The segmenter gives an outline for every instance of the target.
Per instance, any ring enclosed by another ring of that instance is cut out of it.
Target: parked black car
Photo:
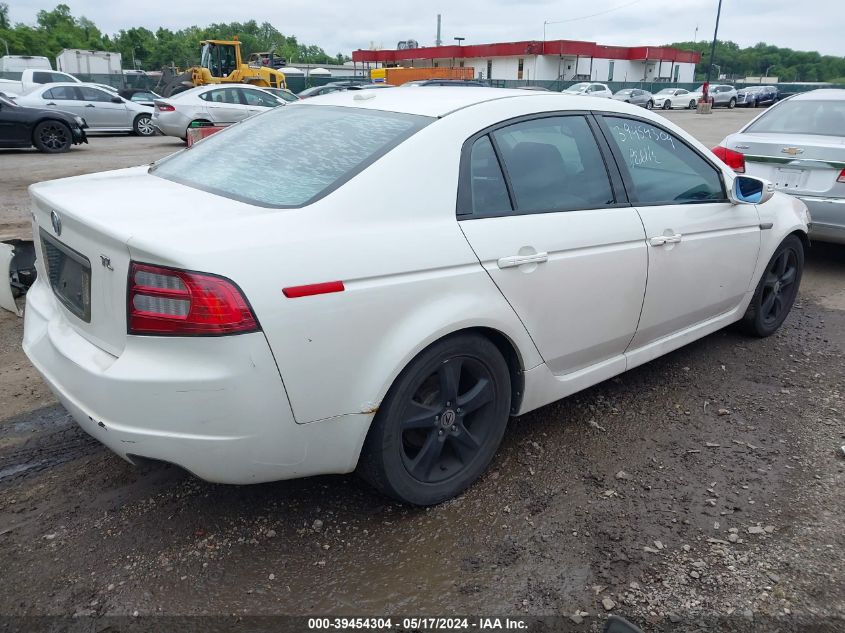
[[[40,151],[48,153],[56,153],[68,151],[72,145],[88,142],[85,131],[87,126],[83,118],[70,113],[58,110],[50,110],[20,106],[5,96],[0,96],[0,148],[27,148],[34,145]]]
[[[747,107],[755,107],[774,104],[778,99],[778,89],[774,86],[749,86],[737,91],[737,105]]]

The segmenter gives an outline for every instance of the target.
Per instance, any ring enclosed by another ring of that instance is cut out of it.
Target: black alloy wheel
[[[782,242],[771,259],[760,281],[744,318],[743,325],[746,331],[753,335],[763,337],[773,334],[782,324],[788,315],[796,298],[803,272],[804,258],[804,250],[802,242],[798,237],[791,235]]]
[[[667,98],[664,102],[662,108],[662,109],[667,110],[671,108],[671,103],[669,99]]]
[[[72,144],[71,132],[68,126],[58,121],[44,121],[36,126],[33,136],[33,144],[41,151],[47,153],[59,153],[68,151]]]
[[[428,347],[400,374],[381,406],[366,441],[358,471],[379,490],[402,501],[417,505],[435,504],[459,494],[483,473],[500,443],[509,417],[510,401],[510,382],[508,366],[498,349],[487,339],[475,333],[447,338]]]

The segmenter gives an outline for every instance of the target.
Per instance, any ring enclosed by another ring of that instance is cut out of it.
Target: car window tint
[[[139,92],[133,94],[131,98],[132,101],[151,101],[155,98],[153,94],[148,92]]]
[[[410,115],[383,111],[329,106],[277,107],[260,116],[252,117],[204,140],[187,151],[177,153],[155,165],[149,173],[216,194],[268,207],[297,207],[306,205],[344,183],[365,167],[432,121],[430,117]],[[272,170],[272,178],[267,177],[268,170]]]
[[[45,91],[42,96],[44,99],[55,100],[76,100],[77,98],[74,87],[69,86],[57,86]]]
[[[33,83],[38,84],[42,84],[59,82],[72,81],[73,79],[71,76],[60,73],[55,73],[44,71],[33,72],[32,79]]]
[[[211,90],[199,96],[203,99],[215,103],[234,104],[241,105],[241,101],[238,94],[239,90],[235,88],[227,88],[223,89]]]
[[[470,157],[470,170],[472,201],[472,212],[479,214],[498,214],[511,210],[511,205],[505,181],[491,142],[488,136],[484,136],[474,142]]]
[[[514,195],[516,208],[522,212],[536,212],[599,208],[615,202],[604,162],[594,136],[585,119],[580,116],[562,116],[525,121],[497,130],[493,134],[501,153]]]
[[[102,90],[85,86],[81,86],[77,89],[81,90],[82,100],[86,101],[101,102],[110,102],[115,95],[111,95]]]
[[[639,120],[611,117],[603,117],[611,131],[610,142],[618,148],[631,179],[634,191],[629,193],[639,204],[674,204],[725,199],[721,176],[717,169],[675,136],[662,129]]]

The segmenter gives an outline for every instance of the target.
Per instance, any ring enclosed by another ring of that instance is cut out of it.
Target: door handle
[[[94,105],[89,103],[88,105],[87,103],[85,107],[92,108],[96,107]]]
[[[660,246],[662,245],[680,243],[682,240],[682,234],[674,234],[668,236],[662,235],[653,237],[649,239],[649,244],[652,246]]]
[[[45,105],[50,106],[55,106],[56,104],[52,102],[49,102]]]
[[[543,263],[548,261],[548,252],[540,252],[531,255],[513,256],[504,257],[497,260],[497,264],[500,269],[515,267],[525,264],[536,263]]]

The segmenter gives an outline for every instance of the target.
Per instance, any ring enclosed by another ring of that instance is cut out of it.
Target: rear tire
[[[696,101],[694,100],[690,100],[688,107],[690,109],[695,109],[696,105]]]
[[[456,496],[478,479],[487,468],[501,441],[509,417],[511,389],[508,365],[496,346],[483,336],[476,334],[459,334],[438,341],[420,353],[398,376],[381,405],[365,441],[357,472],[379,491],[403,502],[421,506],[433,505]]]
[[[133,134],[137,136],[146,137],[154,136],[156,134],[156,130],[152,122],[151,116],[147,114],[140,114],[135,119],[133,123]]]
[[[649,100],[646,105],[646,109],[648,110],[652,110],[654,106],[654,104],[652,100]]]
[[[733,109],[736,105],[736,100],[735,98],[731,98],[728,104],[728,107],[729,109]]]
[[[768,263],[747,310],[741,322],[741,327],[747,334],[758,337],[767,337],[777,331],[788,315],[797,295],[804,267],[804,249],[802,241],[794,235],[790,235],[781,243]]]
[[[46,153],[60,153],[67,152],[70,148],[72,144],[72,134],[70,128],[65,124],[56,120],[43,121],[37,125],[33,133],[32,144],[40,151]]]

